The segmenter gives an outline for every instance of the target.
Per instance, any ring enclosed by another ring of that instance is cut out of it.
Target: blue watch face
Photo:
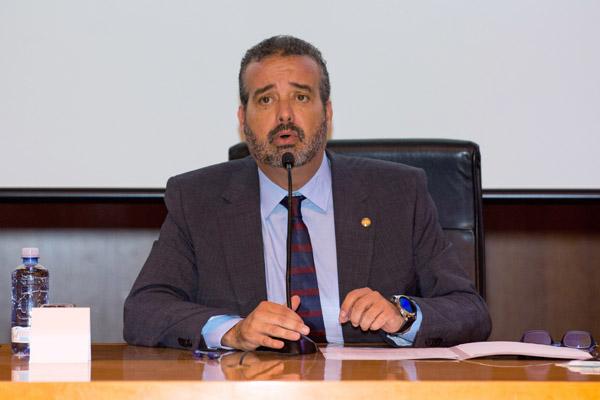
[[[410,313],[414,313],[415,311],[413,307],[411,302],[406,298],[404,297],[400,297],[399,302],[402,308],[409,312]]]

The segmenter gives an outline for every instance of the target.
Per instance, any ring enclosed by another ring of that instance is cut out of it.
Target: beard
[[[294,154],[294,167],[299,167],[308,163],[324,148],[327,135],[327,121],[324,115],[320,125],[312,135],[309,135],[309,139],[305,142],[306,136],[304,130],[293,123],[281,124],[276,127],[268,133],[266,140],[261,141],[245,122],[243,130],[249,150],[256,161],[277,168],[283,168],[282,159],[283,154],[288,152]],[[298,135],[298,144],[275,147],[272,143],[278,132],[284,130],[292,130]]]

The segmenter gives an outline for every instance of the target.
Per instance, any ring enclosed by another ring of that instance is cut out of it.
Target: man
[[[386,342],[400,346],[448,346],[463,342],[485,340],[491,331],[487,308],[460,265],[438,223],[435,208],[426,188],[425,174],[421,170],[393,163],[346,157],[325,152],[326,135],[332,120],[329,77],[321,52],[305,41],[289,36],[275,36],[249,49],[242,61],[239,77],[241,103],[237,117],[253,157],[215,165],[169,179],[165,196],[168,214],[148,259],[125,302],[124,337],[131,344],[155,346],[188,347],[202,340],[207,346],[252,350],[260,346],[278,349],[284,346],[282,339],[298,340],[302,334],[327,342]],[[293,180],[294,240],[302,241],[294,254],[298,276],[293,276],[292,309],[285,305],[285,249],[287,205],[287,172],[282,166],[282,155],[288,151],[294,156]]]

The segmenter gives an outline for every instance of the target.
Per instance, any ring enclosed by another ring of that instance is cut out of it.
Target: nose
[[[288,123],[293,122],[293,110],[291,106],[289,101],[280,101],[279,105],[278,114],[278,122],[281,123]]]

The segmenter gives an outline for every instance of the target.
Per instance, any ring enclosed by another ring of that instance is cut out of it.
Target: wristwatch
[[[402,295],[394,295],[389,299],[399,310],[400,314],[404,321],[397,333],[403,333],[409,330],[412,325],[416,319],[417,312],[417,308],[415,303],[410,297]]]

